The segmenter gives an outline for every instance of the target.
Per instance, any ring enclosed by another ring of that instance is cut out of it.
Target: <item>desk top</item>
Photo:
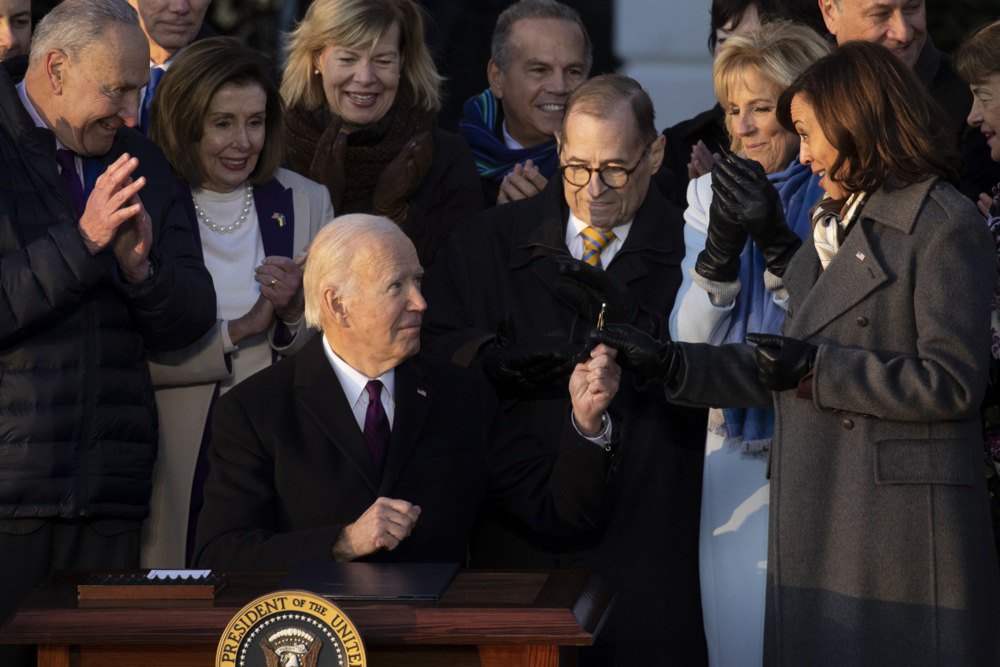
[[[556,644],[566,646],[589,646],[612,603],[612,592],[595,574],[574,570],[540,571],[460,571],[438,602],[391,602],[349,601],[336,602],[356,626],[368,644]],[[215,644],[230,620],[241,607],[256,597],[277,589],[285,573],[226,572],[229,582],[214,601],[77,601],[76,586],[94,572],[55,572],[24,604],[0,632],[0,643],[97,644]]]

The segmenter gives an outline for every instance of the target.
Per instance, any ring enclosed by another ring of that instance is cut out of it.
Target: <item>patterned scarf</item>
[[[750,242],[741,254],[739,279],[742,286],[735,302],[729,325],[721,344],[745,343],[747,332],[779,334],[786,312],[774,302],[772,292],[765,287],[763,276],[766,266],[763,256],[756,246]],[[768,179],[778,191],[789,228],[803,239],[811,232],[810,209],[823,193],[818,184],[819,178],[796,159],[783,171],[768,175]],[[725,436],[727,445],[741,447],[744,454],[763,456],[769,451],[773,432],[773,411],[768,409],[750,408],[723,409],[724,431],[719,424],[712,430]]]
[[[345,189],[343,199],[344,204],[368,201],[371,197],[376,181],[389,162],[397,156],[408,141],[421,132],[433,129],[436,114],[416,107],[408,87],[401,85],[392,106],[383,118],[348,135],[345,159]],[[316,154],[324,133],[332,130],[331,123],[334,117],[324,107],[312,112],[296,106],[285,114],[285,161],[290,169],[329,186],[323,167],[330,162],[328,156]],[[321,142],[332,151],[333,141]]]
[[[848,229],[861,209],[867,194],[863,192],[855,192],[845,200],[834,200],[827,193],[819,202],[812,213],[814,245],[823,269],[826,269],[838,251]]]
[[[518,164],[531,159],[542,175],[550,180],[559,164],[555,140],[537,146],[520,149],[509,149],[500,135],[499,126],[499,118],[500,106],[491,89],[486,89],[482,94],[468,98],[464,105],[463,116],[459,125],[459,134],[468,142],[474,153],[477,171],[482,178],[498,182]]]

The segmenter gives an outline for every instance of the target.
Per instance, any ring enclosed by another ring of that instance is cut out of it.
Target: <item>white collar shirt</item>
[[[395,369],[390,369],[377,378],[369,378],[352,367],[333,351],[326,336],[321,334],[324,351],[345,394],[359,428],[363,431],[369,398],[366,386],[370,380],[379,380],[383,386],[381,394],[382,404],[391,428],[394,422],[395,402]]]
[[[582,232],[588,225],[575,216],[571,209],[567,223],[565,243],[571,255],[576,259],[582,259],[586,250],[584,244]],[[629,221],[612,229],[616,237],[601,253],[601,264],[604,268],[608,267],[625,242],[630,231],[633,221]]]

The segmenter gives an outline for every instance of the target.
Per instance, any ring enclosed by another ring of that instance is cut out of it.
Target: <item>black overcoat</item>
[[[662,664],[665,658],[685,665],[706,661],[701,615],[697,563],[698,526],[706,412],[670,406],[639,387],[627,373],[611,410],[614,426],[624,443],[613,510],[606,528],[578,540],[551,540],[494,516],[485,516],[471,549],[474,566],[588,567],[599,571],[616,586],[620,595],[595,657],[605,664]],[[539,196],[486,210],[456,232],[424,283],[428,307],[425,332],[431,351],[467,365],[480,345],[494,338],[502,326],[524,347],[553,346],[583,340],[596,321],[596,312],[581,313],[556,293],[557,258],[570,255],[565,242],[568,213],[560,178],[554,178]],[[662,335],[681,277],[679,265],[684,255],[682,215],[651,186],[621,249],[606,270],[627,287],[646,309],[660,317]],[[554,448],[559,418],[570,409],[565,382],[507,402],[507,410]]]

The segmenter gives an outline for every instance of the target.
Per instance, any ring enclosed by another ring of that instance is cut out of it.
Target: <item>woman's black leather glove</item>
[[[783,391],[796,388],[801,380],[811,371],[814,364],[818,348],[812,344],[796,339],[778,335],[762,334],[747,334],[746,339],[756,345],[755,356],[760,382],[773,391]]]
[[[722,208],[719,197],[714,193],[716,187],[713,182],[713,196],[709,211],[709,222],[705,247],[698,255],[694,271],[703,277],[713,281],[724,282],[731,282],[738,279],[741,254],[748,240],[748,233],[743,226]]]
[[[602,329],[592,329],[589,334],[589,339],[592,346],[602,343],[618,351],[616,362],[623,367],[628,369],[642,377],[672,386],[683,368],[683,358],[676,343],[659,341],[632,326],[621,324],[611,324]]]
[[[713,204],[717,201],[724,212],[742,225],[764,256],[769,272],[781,278],[791,259],[801,245],[801,239],[788,227],[778,192],[767,178],[763,167],[755,161],[731,155],[717,161],[713,169]]]
[[[620,323],[631,324],[651,336],[656,336],[659,332],[658,321],[643,309],[627,287],[616,280],[605,271],[568,256],[558,256],[554,258],[558,265],[559,276],[556,280],[556,291],[580,312],[588,315],[595,324],[603,302],[607,304],[606,321],[610,323]]]

